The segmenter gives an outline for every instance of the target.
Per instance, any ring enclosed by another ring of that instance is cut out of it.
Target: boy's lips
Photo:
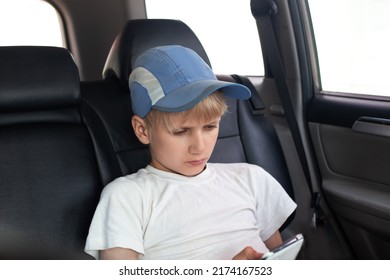
[[[195,160],[187,161],[186,163],[193,166],[197,166],[202,165],[206,163],[207,159],[198,159],[200,160]]]

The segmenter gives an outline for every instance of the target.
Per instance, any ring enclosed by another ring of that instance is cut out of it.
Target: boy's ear
[[[135,134],[141,143],[145,144],[149,144],[150,143],[149,136],[149,131],[144,120],[145,119],[143,119],[136,115],[133,115],[131,121],[133,129],[135,133]]]

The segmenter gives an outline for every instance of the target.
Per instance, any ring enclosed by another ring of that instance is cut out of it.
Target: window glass
[[[146,5],[148,18],[165,18],[181,20],[189,26],[199,38],[208,55],[215,73],[222,74],[263,75],[264,71],[261,49],[255,20],[251,14],[250,5],[250,0],[170,0],[166,1],[156,0],[146,0]]]
[[[37,45],[56,46],[60,47],[64,46],[61,29],[61,22],[56,10],[47,2],[39,0],[0,0],[0,46],[23,45]]]
[[[316,42],[322,87],[323,91],[390,96],[389,70],[390,58],[390,42],[388,38],[390,33],[390,22],[388,14],[390,10],[390,0],[308,0],[311,14]]]

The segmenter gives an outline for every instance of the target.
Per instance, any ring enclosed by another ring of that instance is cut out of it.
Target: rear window
[[[65,44],[62,38],[62,31],[60,18],[55,8],[47,2],[39,0],[0,0],[0,46],[25,45],[38,45],[63,47]]]
[[[181,20],[185,23],[193,30],[200,40],[208,55],[215,73],[220,74],[236,74],[260,76],[264,76],[264,71],[262,55],[256,22],[251,13],[250,4],[250,0],[169,0],[165,1],[157,0],[146,0],[147,18],[164,18]]]

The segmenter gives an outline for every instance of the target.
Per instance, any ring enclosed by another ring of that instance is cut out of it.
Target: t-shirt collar
[[[190,183],[195,183],[210,179],[212,174],[210,171],[210,164],[207,164],[205,168],[202,172],[197,175],[193,176],[187,176],[176,173],[161,170],[149,165],[145,168],[148,173],[151,174],[164,178],[172,180],[189,182]]]

